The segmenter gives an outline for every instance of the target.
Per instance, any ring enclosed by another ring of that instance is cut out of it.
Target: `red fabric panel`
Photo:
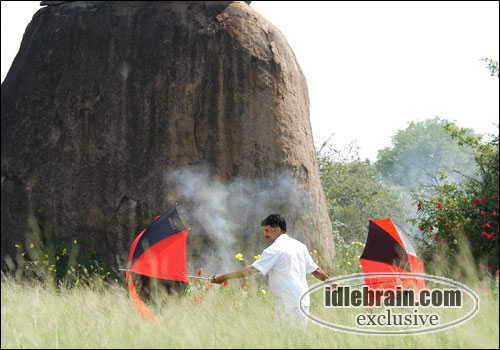
[[[127,271],[127,277],[129,285],[129,296],[130,296],[133,308],[145,319],[150,319],[156,323],[157,325],[157,320],[153,313],[146,307],[140,298],[137,292],[133,283],[133,279],[129,276]]]
[[[188,230],[184,230],[165,239],[146,250],[136,261],[134,265],[131,267],[130,271],[143,275],[158,278],[186,282],[190,282],[187,275],[186,258],[186,243]]]
[[[406,250],[401,238],[400,237],[390,218],[385,218],[387,219],[379,220],[369,220],[373,222],[385,231],[390,235]]]
[[[132,261],[134,251],[135,251],[137,245],[139,240],[146,230],[145,228],[136,238],[135,240],[134,240],[129,253],[129,268],[130,270],[130,265]]]
[[[422,261],[416,257],[412,255],[408,255],[411,271],[414,273],[424,273],[424,265]],[[423,279],[416,278],[415,281],[415,285],[418,292],[422,289],[426,289],[426,287],[425,280]]]
[[[397,285],[405,289],[412,285],[414,279],[408,279],[407,277],[401,278],[397,275],[400,273],[407,273],[409,272],[396,267],[396,266],[374,261],[363,259],[359,259],[364,273],[394,273],[394,276],[382,277],[373,277],[365,276],[365,282],[368,286],[373,289],[395,289]]]

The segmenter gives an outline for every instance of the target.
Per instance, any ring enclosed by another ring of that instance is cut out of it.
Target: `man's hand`
[[[227,279],[224,274],[219,274],[212,276],[211,282],[216,284],[220,284],[226,281]]]
[[[231,272],[224,274],[218,274],[213,276],[211,280],[212,283],[220,284],[230,279],[246,277],[258,272],[258,270],[251,265],[249,265],[239,270],[232,272]]]

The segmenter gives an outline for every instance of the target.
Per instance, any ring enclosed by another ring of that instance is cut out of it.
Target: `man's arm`
[[[326,280],[330,278],[319,266],[312,274],[313,276],[321,281],[322,281]]]
[[[224,282],[230,279],[238,278],[247,277],[256,273],[259,272],[256,268],[251,265],[249,265],[245,267],[236,271],[224,274],[220,274],[212,276],[211,282],[219,284]]]
[[[312,274],[314,277],[322,281],[324,281],[330,279],[330,278],[319,266]],[[335,288],[339,286],[337,283],[332,283],[331,287]]]

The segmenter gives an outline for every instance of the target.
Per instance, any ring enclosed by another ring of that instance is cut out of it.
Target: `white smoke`
[[[275,178],[247,179],[236,177],[226,181],[221,181],[208,166],[192,166],[165,173],[165,180],[170,188],[174,188],[180,202],[178,208],[180,214],[191,229],[188,240],[188,253],[195,257],[188,262],[188,270],[194,271],[202,266],[206,272],[217,273],[227,272],[252,263],[255,255],[260,253],[267,246],[260,223],[270,214],[278,213],[284,216],[287,221],[287,233],[292,232],[294,222],[304,222],[302,217],[314,207],[309,191],[298,185],[291,174],[281,174]],[[234,257],[237,252],[244,253],[245,260],[242,264]]]

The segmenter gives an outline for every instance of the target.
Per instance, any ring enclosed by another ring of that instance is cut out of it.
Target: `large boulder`
[[[309,101],[305,78],[290,47],[281,32],[244,2],[216,1],[205,2],[175,1],[158,2],[75,1],[42,8],[35,14],[25,33],[20,49],[1,87],[1,243],[2,265],[6,255],[14,255],[14,243],[24,243],[33,222],[50,224],[58,242],[79,240],[87,251],[96,252],[114,266],[125,266],[131,241],[154,217],[177,202],[185,222],[192,228],[188,244],[190,268],[213,263],[215,268],[229,268],[236,252],[254,255],[266,246],[260,227],[260,221],[273,212],[280,212],[287,218],[289,234],[320,251],[322,266],[331,267],[334,251],[331,227],[319,178],[309,117]]]

